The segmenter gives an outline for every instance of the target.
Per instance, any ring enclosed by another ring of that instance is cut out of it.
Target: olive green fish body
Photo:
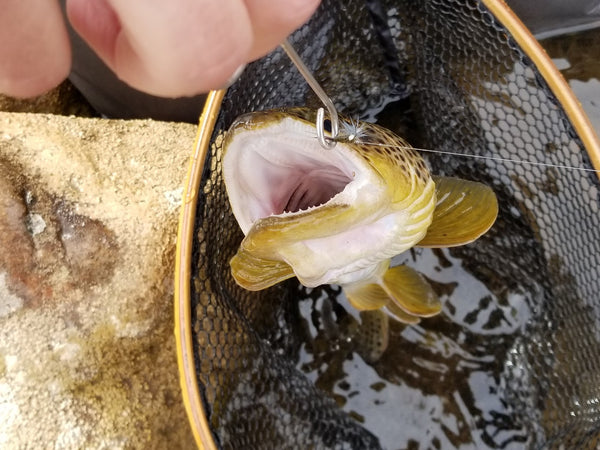
[[[423,158],[401,138],[374,124],[355,124],[342,118],[347,138],[339,141],[333,149],[323,149],[315,138],[314,118],[308,109],[292,109],[252,113],[241,117],[230,128],[224,140],[223,174],[233,212],[245,235],[237,255],[231,261],[232,273],[238,283],[248,289],[262,289],[294,275],[308,288],[328,283],[342,285],[348,298],[354,306],[362,310],[385,308],[399,320],[414,324],[420,316],[429,316],[440,312],[441,305],[433,290],[420,274],[405,266],[389,268],[390,259],[418,244],[433,246],[456,245],[472,241],[488,229],[496,218],[495,196],[487,186],[462,180],[432,177]],[[432,233],[433,240],[427,237],[437,218],[440,226],[459,228],[460,232]],[[475,201],[493,199],[484,207],[473,207]],[[457,184],[464,192],[453,192]],[[461,194],[470,190],[471,194],[466,197]],[[472,221],[476,226],[463,226]],[[438,208],[445,213],[435,215]]]

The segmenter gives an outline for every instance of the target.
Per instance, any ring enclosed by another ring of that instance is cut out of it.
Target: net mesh
[[[216,125],[199,195],[193,263],[192,303],[195,361],[203,404],[218,448],[443,448],[474,445],[478,448],[544,447],[593,448],[600,444],[600,263],[599,184],[596,174],[500,161],[425,154],[433,173],[481,181],[493,187],[499,199],[500,214],[492,230],[474,244],[443,251],[415,250],[398,258],[424,272],[444,302],[443,314],[413,327],[390,322],[388,349],[379,357],[371,357],[363,348],[373,334],[372,324],[353,313],[336,286],[305,289],[294,279],[258,293],[240,289],[231,278],[229,263],[243,237],[230,210],[221,174],[221,137],[238,114],[283,106],[321,106],[283,52],[277,51],[248,67],[240,80],[228,90]],[[487,156],[587,167],[591,164],[578,135],[541,75],[508,32],[483,5],[475,1],[324,0],[313,19],[290,39],[340,111],[353,117],[375,119],[419,147]]]

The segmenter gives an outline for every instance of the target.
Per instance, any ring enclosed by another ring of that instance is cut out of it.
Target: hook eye
[[[325,131],[331,132],[331,126],[332,124],[330,120],[325,118],[324,114],[325,114],[324,108],[319,108],[317,111],[316,125],[317,135],[318,140],[321,146],[326,149],[331,149],[335,147],[336,141],[325,136]]]

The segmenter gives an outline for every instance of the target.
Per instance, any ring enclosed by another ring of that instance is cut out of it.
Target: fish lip
[[[342,193],[358,180],[362,181],[362,176],[367,171],[365,162],[343,143],[339,143],[334,149],[324,150],[317,141],[314,124],[300,118],[265,112],[258,112],[239,116],[226,134],[223,145],[223,173],[233,212],[245,235],[257,220],[264,217],[305,213],[339,201]],[[313,189],[309,183],[317,184],[321,180],[320,185]],[[319,192],[324,189],[328,195]]]

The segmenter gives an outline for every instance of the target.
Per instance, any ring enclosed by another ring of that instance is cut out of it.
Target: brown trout
[[[391,258],[413,247],[449,247],[470,243],[486,232],[494,223],[498,210],[496,197],[492,189],[482,183],[431,175],[424,160],[410,145],[387,129],[368,123],[357,123],[341,118],[345,135],[332,150],[323,149],[317,141],[312,110],[298,108],[250,113],[237,119],[225,135],[223,147],[223,175],[232,210],[245,236],[236,255],[231,260],[232,274],[238,284],[249,290],[261,290],[295,275],[307,288],[329,283],[341,285],[351,304],[359,310],[385,310],[401,322],[412,323],[441,312],[441,304],[436,294],[422,275],[406,265],[390,267]]]

